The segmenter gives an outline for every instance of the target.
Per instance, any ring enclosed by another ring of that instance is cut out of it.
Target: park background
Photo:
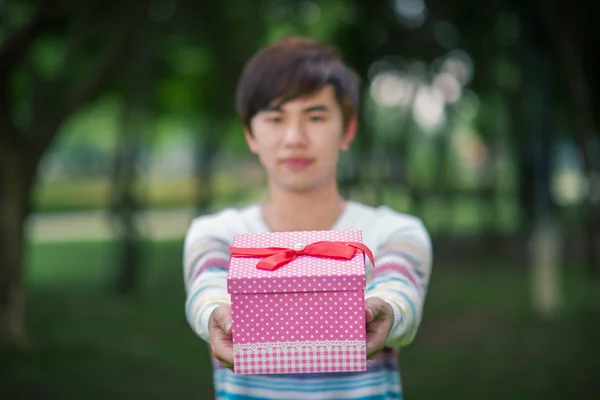
[[[234,89],[245,61],[260,47],[288,35],[307,35],[337,46],[362,78],[361,130],[354,148],[340,159],[340,183],[345,197],[372,205],[384,204],[422,218],[432,234],[435,264],[421,328],[414,343],[400,352],[405,397],[409,399],[591,399],[600,396],[600,78],[600,26],[596,21],[600,3],[592,1],[348,0],[142,0],[136,1],[0,0],[0,399],[212,398],[213,393],[207,345],[195,336],[185,321],[181,241],[192,218],[229,206],[240,206],[262,199],[265,179],[255,158],[248,153],[234,110]]]

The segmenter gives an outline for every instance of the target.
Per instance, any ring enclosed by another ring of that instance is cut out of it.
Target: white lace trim
[[[366,348],[366,340],[336,340],[332,341],[328,340],[326,341],[305,341],[283,342],[248,343],[242,344],[234,344],[233,347],[235,352],[264,351],[271,351],[275,349],[285,350],[290,349],[298,349],[307,348],[314,350],[321,348],[331,349],[336,348],[343,350],[350,348],[358,349],[360,350]]]

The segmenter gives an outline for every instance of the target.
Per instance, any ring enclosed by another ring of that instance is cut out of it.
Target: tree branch
[[[127,47],[133,29],[140,17],[141,13],[137,13],[140,2],[126,2],[126,10],[117,10],[118,20],[114,27],[110,30],[111,35],[106,38],[104,48],[99,52],[98,61],[92,64],[91,71],[77,84],[73,85],[71,91],[64,96],[66,100],[57,106],[57,111],[52,114],[48,120],[34,120],[27,131],[33,134],[34,142],[33,154],[35,160],[39,160],[52,141],[60,126],[68,116],[72,114],[79,106],[92,100],[98,95]]]
[[[50,19],[51,15],[49,11],[49,7],[45,6],[40,8],[38,11],[25,26],[11,35],[0,48],[0,87],[5,87],[7,79],[15,65],[21,60],[28,51],[33,41],[43,29]]]
[[[42,5],[28,23],[8,37],[0,48],[0,154],[4,157],[8,157],[7,153],[22,152],[26,151],[26,142],[19,136],[14,122],[12,118],[9,79],[12,72],[17,65],[21,62],[28,52],[35,39],[47,26],[55,18],[59,15],[68,4],[67,0],[60,0],[56,2],[47,1]]]
[[[11,116],[8,79],[15,66],[22,58],[35,38],[39,33],[43,29],[46,15],[44,10],[40,10],[31,20],[28,24],[8,38],[0,49],[0,152],[13,151],[22,146],[16,135],[16,130]]]
[[[94,15],[94,13],[98,11],[100,4],[105,3],[101,0],[90,0],[84,3],[76,3],[79,8],[76,15],[72,22],[67,28],[66,34],[67,38],[67,51],[63,60],[63,65],[70,65],[78,56],[82,48],[85,44],[85,39],[87,35],[91,31],[90,27],[91,19]]]
[[[98,10],[100,0],[90,1],[86,3],[74,3],[65,32],[66,52],[62,61],[62,66],[67,67],[74,64],[82,49],[86,44],[85,40],[89,37],[90,32],[94,30],[90,28],[92,17]],[[31,113],[39,119],[44,112],[47,112],[46,96],[51,93],[54,94],[58,93],[66,80],[66,76],[61,76],[45,79],[41,78],[33,66],[31,70],[32,93],[30,101]]]

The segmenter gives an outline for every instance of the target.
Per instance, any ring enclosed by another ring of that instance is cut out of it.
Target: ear
[[[356,136],[358,124],[357,118],[356,114],[349,119],[344,132],[340,146],[341,151],[347,151],[350,147]]]
[[[253,154],[257,154],[258,152],[258,148],[255,137],[254,136],[251,131],[247,128],[245,128],[244,131],[245,138],[247,143],[250,150]]]

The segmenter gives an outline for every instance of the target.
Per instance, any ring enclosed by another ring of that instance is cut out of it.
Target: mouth
[[[314,159],[302,157],[289,157],[291,158],[286,158],[281,161],[282,164],[291,169],[295,170],[302,169],[307,167],[314,162]]]

